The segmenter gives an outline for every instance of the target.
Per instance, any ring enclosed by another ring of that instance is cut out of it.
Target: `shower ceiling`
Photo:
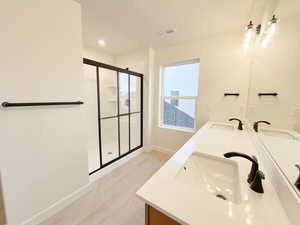
[[[145,47],[154,47],[179,43],[184,41],[193,40],[218,33],[235,31],[244,27],[248,20],[252,2],[251,0],[245,0],[241,1],[235,0],[190,0],[186,1],[178,0],[111,0],[107,1],[103,0],[76,0],[82,4],[83,24],[83,32],[84,46],[94,48],[99,48],[113,55],[119,55]],[[169,29],[173,29],[177,31],[168,35],[158,35]],[[99,39],[105,40],[106,44],[105,48],[98,46]]]

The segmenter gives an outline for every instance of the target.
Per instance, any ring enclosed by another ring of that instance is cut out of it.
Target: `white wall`
[[[226,121],[231,117],[244,118],[247,101],[249,74],[249,59],[242,49],[242,44],[244,36],[243,32],[239,31],[237,33],[223,34],[217,35],[193,42],[185,43],[168,47],[156,48],[155,58],[153,94],[153,104],[152,139],[152,144],[166,150],[177,151],[194,133],[178,131],[158,127],[159,83],[160,67],[167,64],[194,59],[200,59],[199,99],[198,100],[196,124],[197,129],[201,127],[204,123],[210,119],[216,121]],[[240,92],[240,97],[224,97],[224,92]]]
[[[300,95],[299,82],[300,84],[299,67],[300,47],[299,43],[300,35],[299,29],[300,23],[300,7],[299,9],[299,13],[295,15],[285,18],[281,18],[278,24],[279,28],[271,40],[266,48],[257,47],[255,50],[255,56],[253,60],[252,75],[251,90],[249,98],[249,104],[248,117],[252,122],[260,120],[266,120],[271,122],[271,127],[281,129],[288,129],[300,132],[300,104],[299,99]],[[258,92],[278,92],[278,97],[258,97]]]
[[[5,109],[0,107],[0,134],[1,140],[0,163],[8,223],[10,225],[18,225],[87,184],[88,177],[87,153],[84,146],[85,138],[85,132],[83,128],[83,121],[82,106],[62,107],[34,107]],[[1,29],[0,56],[1,65],[0,70],[0,101],[24,102],[47,101],[75,101],[83,99],[82,90],[83,85],[81,43],[81,14],[79,4],[71,0],[54,0],[50,1],[30,0],[25,1],[12,0],[0,2],[0,25]]]
[[[115,57],[107,53],[105,53],[99,46],[99,50],[93,49],[88,47],[84,47],[83,50],[83,54],[84,58],[86,58],[103,63],[107,64],[114,65],[115,61]]]

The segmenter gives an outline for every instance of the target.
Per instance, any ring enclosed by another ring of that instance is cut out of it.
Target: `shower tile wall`
[[[85,130],[87,133],[87,142],[86,147],[88,151],[89,163],[89,170],[90,172],[100,168],[100,160],[99,145],[98,126],[97,91],[97,84],[96,67],[84,64],[83,70],[85,79],[84,88],[84,97],[85,123],[86,125]]]

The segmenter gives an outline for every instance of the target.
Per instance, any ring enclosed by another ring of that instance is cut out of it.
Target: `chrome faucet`
[[[268,125],[271,125],[271,123],[267,121],[258,121],[254,123],[253,128],[255,131],[256,132],[258,132],[258,124],[260,123],[264,123]]]
[[[241,120],[236,118],[230,118],[229,121],[238,121],[239,123],[238,128],[239,130],[243,130],[243,125],[242,127],[243,124]]]
[[[252,162],[252,165],[251,170],[248,176],[247,182],[250,184],[250,188],[254,191],[258,193],[264,193],[264,190],[262,184],[262,179],[265,179],[265,177],[262,171],[259,170],[259,166],[257,158],[254,156],[252,156],[252,157],[246,154],[237,152],[229,152],[224,154],[224,157],[228,158],[235,157],[241,157],[247,159]]]

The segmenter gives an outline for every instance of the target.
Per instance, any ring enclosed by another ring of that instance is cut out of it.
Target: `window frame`
[[[159,87],[159,98],[158,123],[158,127],[161,128],[174,130],[179,131],[195,133],[197,125],[196,124],[197,118],[199,91],[199,84],[200,66],[200,60],[198,59],[193,59],[191,60],[182,61],[178,62],[169,64],[162,65],[160,66]],[[194,63],[198,63],[199,65],[197,77],[197,95],[195,96],[166,96],[164,95],[165,91],[164,87],[164,70],[166,67],[183,65],[192,64],[196,64]],[[192,128],[177,126],[175,126],[164,124],[164,101],[167,99],[174,99],[178,100],[183,99],[190,99],[194,100],[195,104],[194,123],[194,127]]]

